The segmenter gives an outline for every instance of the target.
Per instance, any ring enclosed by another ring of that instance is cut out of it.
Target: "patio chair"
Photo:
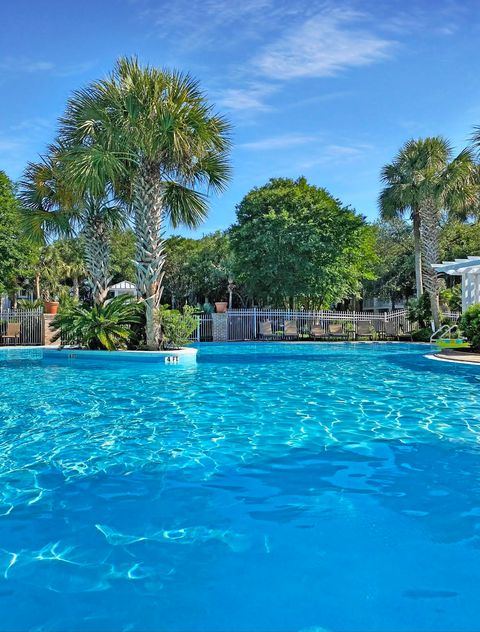
[[[272,324],[270,320],[259,321],[259,330],[258,335],[260,339],[272,339],[273,335]]]
[[[361,337],[365,338],[374,339],[375,335],[375,330],[373,326],[371,321],[358,321],[356,328],[356,336],[357,338]]]
[[[21,328],[20,323],[7,323],[6,333],[1,335],[0,338],[3,344],[9,344],[9,341],[15,345],[20,343],[20,338]]]
[[[400,338],[400,329],[397,322],[391,321],[386,321],[384,327],[384,333],[386,338],[391,338],[399,340]]]
[[[320,324],[316,323],[311,326],[310,331],[310,335],[314,340],[318,338],[323,338],[327,336],[327,332],[326,334],[324,327]]]
[[[348,333],[343,331],[343,327],[342,324],[335,324],[332,323],[328,324],[328,337],[331,338],[339,338],[348,339],[349,335]]]
[[[297,322],[294,320],[286,320],[284,323],[284,337],[287,338],[298,338],[298,333]]]

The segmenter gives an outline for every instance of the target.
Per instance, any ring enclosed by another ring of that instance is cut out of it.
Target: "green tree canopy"
[[[38,253],[38,249],[34,247],[23,237],[19,207],[12,183],[4,172],[0,171],[0,294],[5,293],[13,297],[22,284],[31,282],[35,274],[34,266]]]
[[[380,221],[375,224],[376,236],[375,251],[378,257],[375,267],[376,279],[367,283],[365,287],[367,294],[371,296],[379,296],[390,300],[393,309],[397,299],[410,297],[414,292],[415,285],[414,260],[414,238],[412,225],[401,219],[393,219],[389,221]]]
[[[235,257],[236,279],[244,284],[248,293],[258,302],[265,305],[282,306],[286,304],[309,307],[330,306],[358,293],[363,279],[373,278],[374,250],[374,232],[360,215],[344,206],[324,189],[309,185],[304,177],[295,180],[279,178],[270,180],[267,184],[248,193],[237,208],[237,222],[231,229],[232,248]]]

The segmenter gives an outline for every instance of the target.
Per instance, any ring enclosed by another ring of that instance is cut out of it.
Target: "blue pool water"
[[[166,365],[158,362],[102,359],[38,351],[0,355],[0,630],[242,631],[479,630],[480,615],[480,368],[435,362],[424,357],[429,347],[398,344],[246,344],[201,345],[197,362]]]

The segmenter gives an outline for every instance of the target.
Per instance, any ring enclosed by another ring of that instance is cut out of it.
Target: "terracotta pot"
[[[45,301],[44,304],[44,313],[53,315],[57,314],[59,306],[59,302],[55,301]]]
[[[226,313],[227,311],[228,303],[226,302],[215,302],[215,307],[216,313]]]

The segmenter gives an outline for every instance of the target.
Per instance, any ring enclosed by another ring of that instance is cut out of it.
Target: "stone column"
[[[58,342],[52,342],[52,338],[54,333],[49,326],[51,322],[55,316],[51,314],[44,314],[43,319],[42,344],[46,346],[55,346],[59,344]]]
[[[214,342],[224,342],[228,341],[228,317],[227,313],[212,313],[212,337]]]

